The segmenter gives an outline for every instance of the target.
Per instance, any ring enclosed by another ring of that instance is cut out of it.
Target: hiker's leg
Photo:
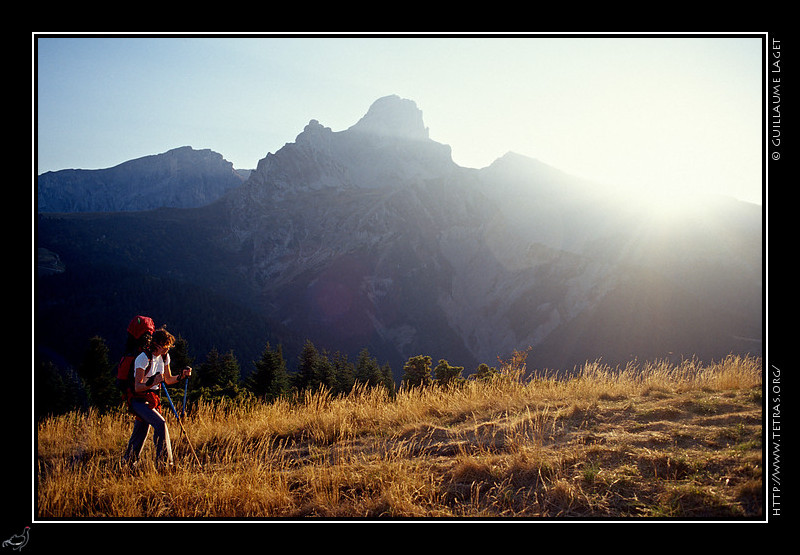
[[[172,464],[172,454],[171,445],[165,419],[160,413],[143,401],[136,400],[132,402],[132,408],[137,416],[142,420],[147,429],[152,427],[154,431],[154,441],[156,448],[156,456],[157,462],[162,463]],[[146,435],[142,438],[142,442],[146,439]]]
[[[137,462],[144,446],[149,431],[150,425],[140,418],[136,418],[134,424],[133,430],[123,457],[123,460],[129,463],[133,463]]]
[[[154,427],[154,442],[156,449],[157,460],[161,463],[165,463],[171,466],[173,463],[173,457],[169,432],[164,417],[159,413],[154,411],[159,418],[159,423],[150,424]]]
[[[165,419],[158,411],[146,405],[146,410],[136,411],[146,423],[153,428],[154,433],[153,437],[156,450],[156,459],[159,464],[165,463],[171,465],[173,461],[170,438]]]

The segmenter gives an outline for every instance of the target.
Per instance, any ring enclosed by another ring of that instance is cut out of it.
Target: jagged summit
[[[456,166],[452,159],[450,146],[431,140],[422,118],[422,113],[413,101],[392,95],[377,99],[358,122],[344,131],[335,132],[312,118],[293,143],[288,143],[274,154],[270,153],[260,161],[256,170],[250,177],[250,185],[263,192],[280,194],[326,188],[349,188],[372,189],[420,182],[448,175]]]
[[[423,122],[422,112],[413,100],[403,99],[396,95],[390,95],[378,99],[371,106],[365,115],[354,125],[350,127],[348,131],[364,132],[384,136],[390,136],[416,140],[425,140],[429,138],[429,132]]]
[[[328,135],[332,133],[331,129],[320,124],[318,120],[312,118],[301,133],[297,136],[296,141],[298,143],[309,142],[313,142],[316,137]]]

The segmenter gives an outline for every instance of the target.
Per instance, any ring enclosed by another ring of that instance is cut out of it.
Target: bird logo
[[[28,543],[30,527],[26,526],[24,529],[22,534],[13,535],[12,537],[4,541],[2,545],[4,547],[10,547],[15,550],[19,551]]]

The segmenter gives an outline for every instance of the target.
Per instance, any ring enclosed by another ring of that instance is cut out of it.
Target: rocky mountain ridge
[[[164,207],[185,208],[200,206],[214,201],[227,191],[240,185],[245,179],[223,156],[208,149],[197,150],[185,145],[160,154],[147,156],[125,162],[111,168],[94,170],[66,169],[37,175],[37,212],[109,212],[146,210]]]
[[[631,203],[608,197],[588,183],[524,156],[508,154],[483,170],[463,168],[453,163],[449,147],[431,140],[416,104],[393,95],[377,100],[357,124],[336,133],[312,119],[295,141],[262,159],[247,181],[205,208],[179,212],[167,211],[130,216],[170,221],[170,233],[193,239],[180,242],[163,267],[148,260],[148,275],[188,283],[239,304],[265,320],[272,331],[312,340],[323,347],[354,354],[362,347],[391,364],[398,377],[405,359],[422,353],[468,368],[531,346],[531,365],[562,368],[596,359],[623,364],[632,358],[683,357],[719,358],[731,352],[761,353],[761,230],[759,209],[743,203],[716,202],[672,229]],[[103,247],[89,238],[115,225],[113,215],[88,219],[75,216],[42,217],[40,246],[57,255],[68,274],[71,265],[107,263],[114,244]],[[69,234],[92,248],[72,248],[60,237]],[[191,308],[175,307],[166,319],[180,321]],[[142,267],[146,260],[126,251],[127,265]],[[260,349],[264,331],[253,330],[254,347]],[[127,240],[116,228],[115,246]],[[163,234],[137,242],[166,241]],[[194,270],[201,259],[203,272]]]

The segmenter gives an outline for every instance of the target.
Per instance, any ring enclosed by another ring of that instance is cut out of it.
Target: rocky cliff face
[[[662,256],[685,268],[705,256],[691,250],[658,250],[640,233],[649,216],[594,190],[592,185],[531,159],[511,153],[483,170],[468,170],[453,163],[448,146],[431,141],[415,103],[395,96],[379,99],[355,126],[336,133],[313,119],[295,141],[262,160],[246,185],[228,196],[230,248],[250,250],[250,259],[240,269],[261,293],[264,312],[311,337],[322,337],[344,349],[380,342],[382,352],[394,350],[398,361],[422,353],[470,364],[496,361],[496,357],[530,345],[552,364],[580,363],[588,357],[684,354],[679,339],[669,332],[650,335],[640,321],[635,339],[627,321],[599,324],[598,330],[577,326],[583,320],[596,322],[617,312],[620,300],[606,306],[615,295],[650,275],[658,275],[661,286],[677,298],[697,298],[696,311],[706,311],[718,294],[707,284],[684,291],[673,266],[664,267]],[[684,326],[695,317],[688,305],[666,318],[661,312],[652,318],[654,327]],[[760,250],[741,253],[752,270],[760,264]],[[737,306],[759,291],[758,278],[743,291]],[[712,325],[692,333],[728,336],[731,332]],[[738,315],[759,328],[758,309]],[[727,258],[709,272],[716,274],[735,262]],[[619,335],[632,337],[620,347]],[[569,353],[561,348],[566,341],[573,345]],[[614,335],[615,345],[602,345]],[[703,234],[701,228],[683,232]]]
[[[190,147],[182,147],[160,154],[129,161],[108,169],[92,170],[70,169],[42,174],[37,179],[37,211],[41,213],[50,212],[109,212],[143,210],[165,207],[185,208],[201,206],[217,199],[228,190],[241,184],[244,180],[222,156],[209,150],[195,150]]]

